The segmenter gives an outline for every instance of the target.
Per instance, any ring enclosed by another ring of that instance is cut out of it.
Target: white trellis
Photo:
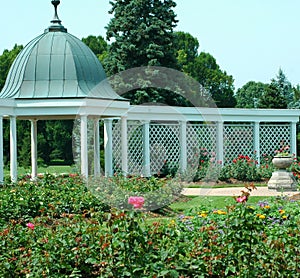
[[[240,154],[256,157],[259,163],[262,156],[266,154],[274,156],[274,150],[278,149],[282,143],[290,146],[292,153],[296,153],[296,127],[299,117],[299,110],[284,110],[270,109],[266,110],[254,109],[229,109],[166,107],[151,106],[132,106],[126,115],[127,123],[127,169],[122,169],[121,124],[116,119],[113,129],[113,149],[112,154],[114,163],[113,170],[133,174],[153,175],[159,172],[166,161],[178,168],[184,170],[195,155],[204,150],[210,155],[214,154],[223,165],[229,163]]]

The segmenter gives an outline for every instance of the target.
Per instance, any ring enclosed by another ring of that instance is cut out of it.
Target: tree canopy
[[[4,86],[9,70],[13,62],[19,53],[23,48],[23,47],[24,46],[15,44],[12,50],[10,50],[10,51],[6,49],[0,57],[0,92]]]
[[[268,85],[261,82],[250,81],[236,91],[236,95],[235,95],[237,103],[236,107],[241,108],[258,108],[262,95],[266,92]]]

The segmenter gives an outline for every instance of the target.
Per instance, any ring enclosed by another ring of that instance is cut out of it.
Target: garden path
[[[237,196],[241,195],[241,191],[246,189],[243,187],[230,187],[228,188],[184,188],[182,192],[183,195],[198,196],[206,196],[204,195],[211,196]],[[251,192],[251,196],[282,196],[280,195],[288,196],[292,196],[300,192],[298,191],[288,191],[282,192],[280,191],[270,190],[266,187],[257,187],[257,189]]]

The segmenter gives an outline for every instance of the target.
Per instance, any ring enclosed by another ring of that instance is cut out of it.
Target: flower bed
[[[242,195],[236,198],[236,205],[208,210],[200,204],[196,209],[160,222],[148,221],[147,216],[141,209],[145,200],[132,198],[128,201],[133,210],[127,211],[109,209],[88,191],[79,177],[55,177],[48,175],[35,183],[25,180],[16,185],[7,185],[0,190],[0,211],[1,215],[0,238],[0,277],[153,277],[300,277],[300,249],[299,245],[300,235],[300,211],[299,202],[281,198],[276,198],[271,201],[251,204],[251,197],[248,193],[255,188],[249,186]]]

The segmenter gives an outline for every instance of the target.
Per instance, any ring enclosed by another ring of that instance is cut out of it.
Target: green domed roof
[[[109,99],[123,99],[114,92],[106,82],[99,83],[107,78],[99,60],[89,48],[80,40],[67,32],[58,18],[56,10],[57,4],[55,7],[55,16],[51,26],[45,30],[45,33],[32,40],[20,53],[15,60],[10,70],[4,87],[0,94],[0,98],[71,98],[93,96],[93,97]],[[56,3],[57,1],[51,1]]]

